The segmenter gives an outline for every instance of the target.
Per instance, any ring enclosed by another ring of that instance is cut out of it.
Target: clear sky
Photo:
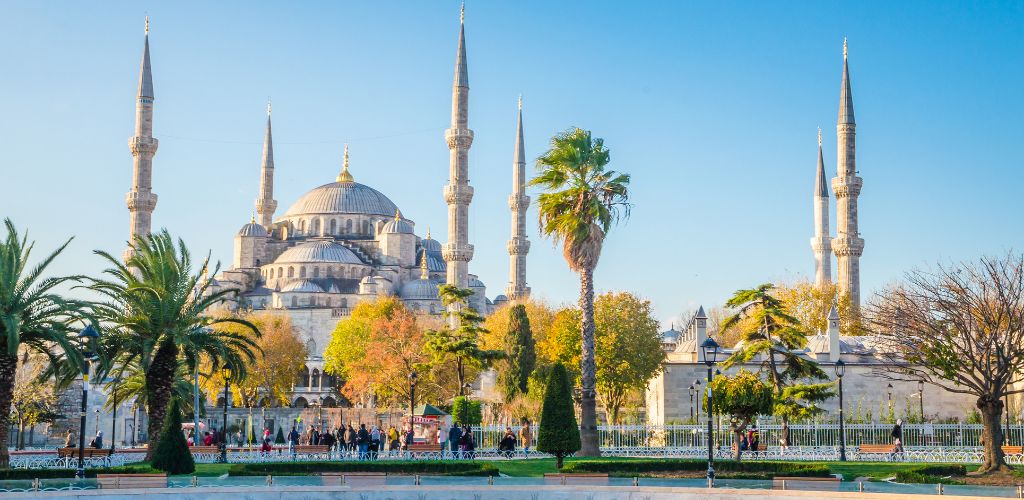
[[[611,231],[595,278],[598,290],[625,289],[650,298],[663,322],[698,305],[719,305],[734,289],[813,275],[811,196],[816,162],[816,129],[823,129],[827,172],[835,175],[835,133],[844,37],[849,37],[851,74],[858,126],[858,166],[864,183],[859,222],[867,245],[861,262],[864,297],[916,266],[1014,249],[1023,250],[1024,132],[1024,2],[628,2],[470,1],[465,14],[471,90],[470,127],[477,133],[470,155],[471,183],[476,192],[469,222],[476,253],[469,270],[486,282],[491,298],[504,290],[508,275],[509,196],[517,95],[523,94],[528,158],[538,157],[553,134],[572,125],[590,129],[612,149],[612,167],[632,174],[632,218]],[[10,217],[46,250],[72,234],[77,239],[53,268],[56,272],[96,274],[103,267],[93,248],[121,254],[129,229],[124,196],[130,186],[134,102],[145,15],[149,13],[156,97],[154,130],[161,144],[154,160],[155,228],[167,227],[196,250],[230,265],[234,234],[255,209],[266,99],[273,97],[278,214],[306,191],[334,179],[347,141],[354,178],[387,194],[424,234],[428,225],[443,240],[446,211],[440,190],[447,181],[448,151],[442,135],[448,124],[459,9],[457,2],[4,2],[0,6],[0,216]],[[537,236],[536,213],[530,210],[529,282],[535,295],[559,303],[575,301],[578,284],[555,247]]]

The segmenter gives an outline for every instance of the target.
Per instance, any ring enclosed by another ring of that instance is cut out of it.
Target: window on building
[[[333,235],[337,234],[337,220],[333,218],[330,222],[330,233]]]
[[[289,266],[287,270],[287,277],[290,278],[294,277],[294,268],[290,266]]]
[[[319,278],[320,276],[320,271],[319,267],[314,267],[313,270],[313,277],[315,278]]]
[[[351,234],[352,232],[353,224],[351,219],[346,219],[345,226],[345,230],[346,234]]]

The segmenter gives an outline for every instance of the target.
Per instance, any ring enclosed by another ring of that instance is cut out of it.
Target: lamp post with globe
[[[846,461],[844,415],[843,392],[842,380],[845,373],[845,364],[841,359],[836,361],[835,366],[835,373],[837,377],[838,385],[839,407],[839,441],[840,461]]]
[[[83,381],[80,417],[78,465],[76,473],[76,477],[80,479],[84,479],[84,453],[89,379],[90,365],[92,360],[97,356],[99,333],[90,323],[80,332],[78,336],[82,343],[83,352],[82,369]]]
[[[713,487],[715,474],[713,463],[714,459],[713,454],[713,420],[712,407],[713,395],[711,387],[711,383],[713,379],[713,375],[712,371],[719,353],[719,346],[710,336],[699,346],[702,350],[707,368],[707,400],[706,405],[708,417],[707,427],[708,435],[708,458],[707,481],[709,488]]]
[[[227,414],[229,394],[229,385],[233,372],[230,362],[225,362],[221,370],[221,373],[224,380],[224,401],[222,426],[223,438],[220,442],[220,463],[227,463]]]

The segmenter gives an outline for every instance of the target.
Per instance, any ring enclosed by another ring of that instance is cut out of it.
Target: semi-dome
[[[266,230],[263,226],[259,224],[254,221],[251,221],[243,226],[238,232],[238,236],[249,237],[266,237],[268,234]]]
[[[333,182],[310,190],[297,200],[284,214],[283,218],[304,215],[343,214],[354,214],[388,216],[393,216],[397,210],[397,206],[383,194],[368,186],[355,182]]]
[[[416,300],[434,300],[438,299],[438,285],[434,282],[428,279],[420,279],[408,282],[402,287],[400,295],[401,299]]]
[[[320,262],[350,264],[363,264],[359,257],[349,249],[342,245],[331,241],[311,241],[293,247],[285,251],[275,260],[274,264],[297,263],[316,263]]]
[[[311,280],[301,279],[303,280],[295,280],[288,283],[281,289],[281,292],[296,292],[319,293],[326,291]]]

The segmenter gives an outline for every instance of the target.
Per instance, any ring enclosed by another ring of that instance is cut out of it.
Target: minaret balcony
[[[158,198],[156,194],[151,192],[135,191],[131,191],[126,194],[126,203],[130,211],[135,211],[152,212],[155,208]]]
[[[861,191],[863,183],[863,179],[857,176],[850,176],[848,177],[834,177],[832,180],[832,187],[837,199],[847,197],[857,197]]]
[[[511,194],[508,200],[508,204],[511,210],[516,211],[524,211],[528,206],[530,201],[530,197],[522,195]]]
[[[469,129],[451,128],[445,131],[445,139],[448,145],[449,149],[469,149],[473,141],[474,135],[473,131]]]
[[[840,256],[855,256],[859,257],[863,253],[864,245],[864,241],[862,238],[853,236],[841,236],[833,239],[831,243],[835,255]]]
[[[512,239],[508,241],[507,245],[508,251],[511,255],[522,255],[527,254],[530,248],[530,242],[525,238],[518,237]]]
[[[474,192],[473,188],[467,184],[459,185],[461,184],[450,184],[443,187],[443,195],[447,204],[465,205],[469,205],[472,200]]]
[[[158,148],[159,141],[155,138],[151,137],[134,136],[129,139],[129,147],[132,154],[137,155],[141,153],[146,153],[150,154],[155,153]]]
[[[442,247],[442,257],[446,262],[461,261],[467,262],[473,259],[472,258],[474,253],[474,246],[470,244],[448,243]]]

